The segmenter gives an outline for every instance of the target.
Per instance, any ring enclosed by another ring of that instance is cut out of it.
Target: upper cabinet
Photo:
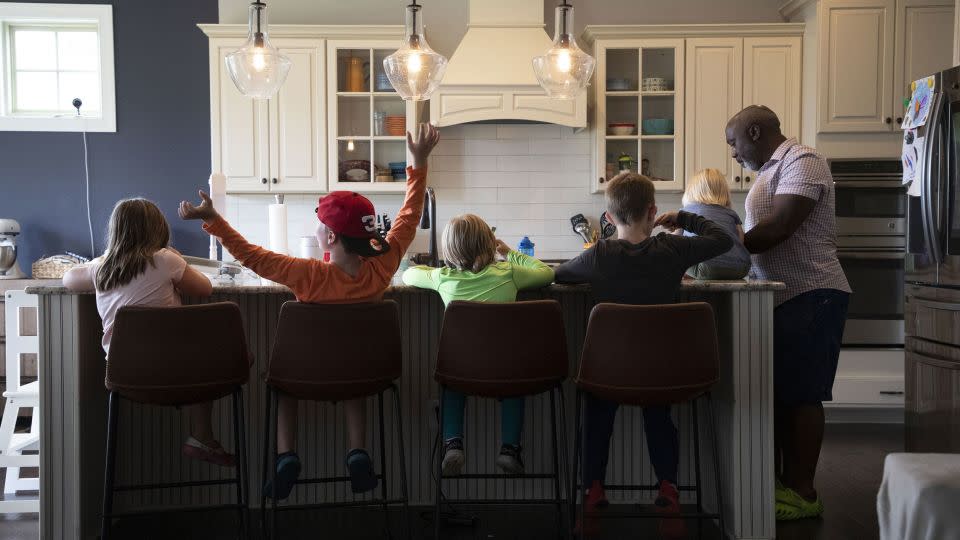
[[[740,166],[731,156],[725,137],[725,128],[730,118],[745,107],[751,105],[765,105],[779,116],[783,133],[788,137],[798,137],[800,133],[801,75],[801,37],[785,35],[738,38],[693,38],[686,40],[687,55],[686,78],[687,97],[686,106],[686,172],[688,176],[705,168],[715,168],[724,173],[732,191],[747,191],[755,178],[755,173]]]
[[[902,121],[903,99],[908,96],[909,82],[949,67],[952,61],[953,5],[952,0],[822,0],[818,7],[818,131],[823,132],[889,132],[899,128],[898,122]]]

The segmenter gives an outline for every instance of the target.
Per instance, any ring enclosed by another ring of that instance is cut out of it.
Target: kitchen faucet
[[[421,218],[420,225],[420,229],[430,229],[429,242],[428,259],[427,264],[432,267],[439,267],[439,260],[437,248],[437,234],[436,199],[433,187],[427,187],[425,195],[424,206]]]

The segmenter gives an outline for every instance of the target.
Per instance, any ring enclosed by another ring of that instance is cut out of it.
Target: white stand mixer
[[[18,222],[11,219],[0,219],[0,280],[11,279],[23,279],[27,277],[20,269],[17,263],[17,249],[15,241],[21,230]]]

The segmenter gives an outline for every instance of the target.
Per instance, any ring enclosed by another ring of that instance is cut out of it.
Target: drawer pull
[[[920,298],[915,299],[916,304],[931,308],[952,311],[960,311],[960,303],[947,302],[924,299]]]
[[[882,395],[893,396],[897,396],[904,395],[904,391],[880,391],[879,394]]]

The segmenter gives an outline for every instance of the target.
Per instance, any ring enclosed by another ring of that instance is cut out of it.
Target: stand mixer
[[[15,242],[16,236],[20,235],[20,226],[17,221],[10,219],[0,219],[0,280],[9,279],[22,279],[26,277],[17,264],[17,250]]]

